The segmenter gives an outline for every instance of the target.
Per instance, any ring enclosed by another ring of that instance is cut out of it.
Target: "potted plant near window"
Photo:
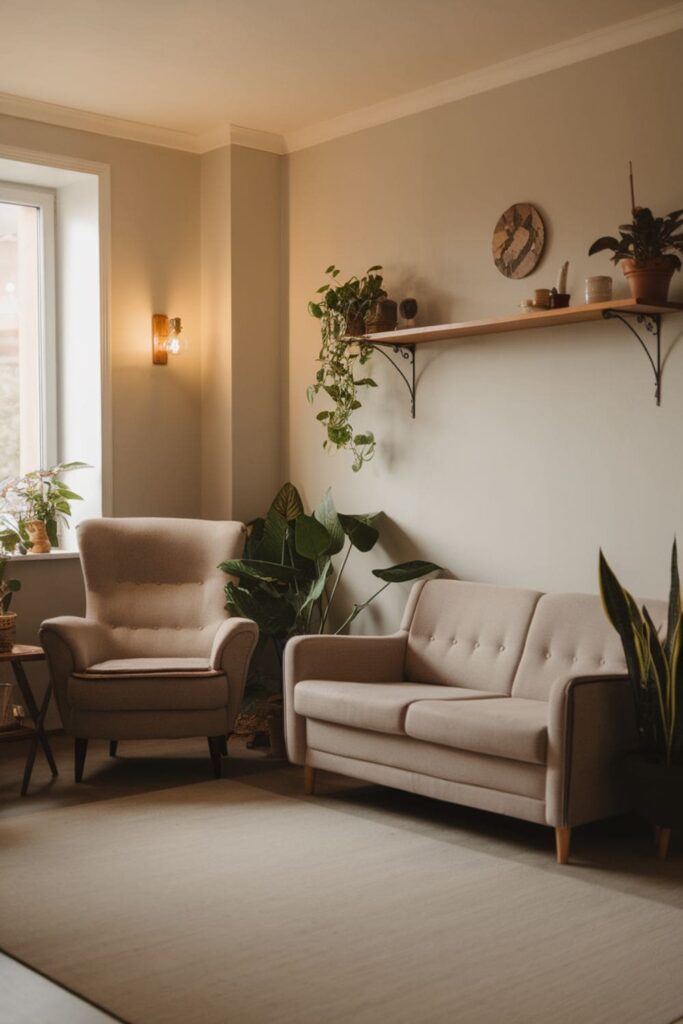
[[[659,305],[666,302],[673,273],[681,269],[681,261],[677,253],[683,252],[683,209],[674,211],[663,217],[655,217],[649,208],[636,206],[633,191],[633,177],[631,169],[631,188],[632,222],[619,225],[619,237],[605,236],[598,238],[589,248],[589,256],[604,251],[612,251],[611,260],[616,264],[620,264],[628,282],[632,298],[647,304]]]
[[[659,857],[665,859],[672,829],[683,827],[683,659],[680,654],[683,643],[683,622],[676,544],[674,540],[671,563],[671,580],[666,635],[662,640],[646,606],[640,610],[630,593],[623,588],[601,552],[600,557],[600,587],[606,614],[621,638],[635,705],[640,748],[624,760],[636,810],[656,827]]]
[[[0,557],[0,653],[4,653],[12,650],[16,639],[16,613],[9,610],[14,593],[20,590],[22,584],[16,579],[4,579],[8,564],[7,559]]]
[[[60,463],[48,469],[33,471],[23,476],[5,480],[0,491],[0,508],[3,513],[2,531],[0,538],[5,549],[12,549],[17,546],[28,549],[31,554],[48,553],[52,547],[58,546],[58,529],[60,523],[66,523],[71,514],[71,500],[83,500],[62,481],[61,475],[76,469],[89,468],[84,462]]]

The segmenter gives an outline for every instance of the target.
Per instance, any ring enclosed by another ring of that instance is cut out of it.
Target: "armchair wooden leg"
[[[555,832],[557,863],[565,866],[568,862],[571,839],[571,828],[565,827],[557,827]]]
[[[316,769],[308,765],[304,767],[304,791],[305,795],[314,795],[315,791],[315,781]]]
[[[657,826],[655,831],[657,850],[657,858],[662,861],[666,860],[671,837],[672,829],[667,827],[661,827]]]
[[[110,757],[117,757],[117,752],[118,740],[110,740],[109,747],[109,753]]]
[[[218,736],[207,737],[214,778],[221,778],[221,763],[222,745],[224,741],[224,737]]]
[[[84,738],[75,738],[74,743],[74,775],[76,783],[80,783],[82,780],[88,745],[88,739]]]

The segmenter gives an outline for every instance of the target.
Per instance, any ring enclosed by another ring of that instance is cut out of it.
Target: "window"
[[[0,183],[0,479],[54,463],[57,459],[57,417],[56,413],[54,192]]]

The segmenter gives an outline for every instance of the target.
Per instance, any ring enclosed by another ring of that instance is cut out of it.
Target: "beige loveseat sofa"
[[[608,623],[597,595],[543,594],[535,591],[439,579],[415,583],[398,633],[384,637],[307,636],[290,640],[285,653],[286,738],[290,761],[306,766],[305,791],[313,793],[315,769],[324,769],[429,796],[553,826],[559,863],[567,863],[571,827],[625,810],[625,800],[614,765],[617,753],[635,745],[634,711],[619,637]],[[662,602],[647,603],[656,621],[666,613]]]

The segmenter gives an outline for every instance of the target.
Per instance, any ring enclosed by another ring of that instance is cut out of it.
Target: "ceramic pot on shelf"
[[[42,520],[34,519],[25,522],[26,529],[31,543],[29,554],[42,554],[50,552],[52,546],[47,534],[46,525]]]
[[[632,298],[645,304],[658,305],[666,303],[671,280],[676,267],[671,256],[665,255],[649,261],[645,264],[629,259],[620,260],[620,264],[628,283]]]
[[[11,651],[16,641],[16,627],[17,615],[13,612],[0,613],[0,653],[5,653]]]

